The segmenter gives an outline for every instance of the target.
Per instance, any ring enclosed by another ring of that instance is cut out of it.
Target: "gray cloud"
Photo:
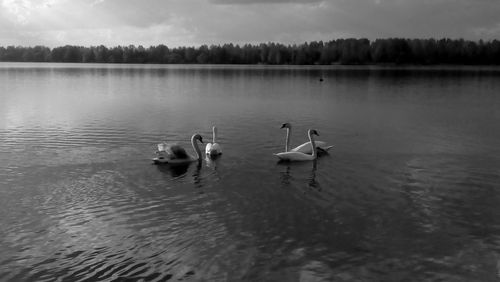
[[[342,37],[362,37],[371,39],[393,37],[418,38],[443,37],[473,39],[489,39],[500,38],[500,6],[496,0],[367,0],[363,1],[341,0],[266,0],[151,0],[144,2],[125,0],[98,0],[94,1],[76,0],[52,0],[51,8],[40,8],[29,11],[27,21],[21,24],[7,9],[0,9],[0,44],[6,45],[11,44],[31,45],[38,44],[59,45],[63,44],[150,45],[163,43],[171,46],[180,45],[222,44],[231,42],[241,44],[273,41],[289,44],[315,40],[329,40]]]
[[[306,4],[313,3],[324,2],[324,0],[210,0],[210,2],[217,4],[242,4],[246,5],[257,4],[280,4],[299,3]]]

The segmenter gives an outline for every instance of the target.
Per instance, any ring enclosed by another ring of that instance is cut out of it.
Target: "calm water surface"
[[[500,69],[486,68],[270,67],[248,66],[174,66],[23,64],[0,64],[0,281],[137,281],[202,281],[496,281],[500,276]],[[166,141],[182,143],[191,153],[190,136],[197,131],[209,142],[212,125],[217,125],[224,153],[220,159],[182,167],[154,166],[151,162],[157,142]],[[272,155],[284,149],[285,131],[278,128],[286,121],[293,125],[292,146],[305,142],[307,128],[317,128],[320,139],[336,146],[315,162],[282,164]]]

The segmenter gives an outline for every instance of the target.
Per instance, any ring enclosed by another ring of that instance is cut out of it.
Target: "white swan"
[[[156,164],[184,164],[189,163],[195,161],[201,161],[201,151],[196,141],[203,143],[202,137],[198,134],[194,134],[191,138],[191,143],[193,148],[196,153],[196,157],[189,154],[186,151],[182,146],[175,144],[170,144],[162,143],[158,144],[157,157],[153,158],[153,162]]]
[[[207,143],[205,150],[206,154],[212,157],[222,154],[222,150],[220,144],[218,143],[216,143],[217,130],[216,126],[213,126],[212,130],[213,132],[213,138],[212,143]]]
[[[309,137],[312,154],[308,154],[296,151],[291,151],[283,152],[275,154],[280,160],[287,161],[306,161],[315,160],[317,157],[317,148],[314,140],[312,135],[316,135],[319,136],[318,132],[317,131],[313,129],[309,129],[308,131],[308,135]]]
[[[289,123],[283,123],[280,129],[285,128],[287,129],[287,133],[285,147],[285,152],[291,151],[294,152],[301,152],[307,154],[311,154],[312,152],[310,144],[310,142],[306,142],[292,149],[290,149],[291,128],[291,124]],[[325,152],[332,148],[334,146],[328,146],[326,142],[322,141],[315,141],[316,147],[317,148],[321,151]]]

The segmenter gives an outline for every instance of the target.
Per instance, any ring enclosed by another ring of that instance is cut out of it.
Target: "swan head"
[[[195,140],[197,140],[201,143],[203,143],[203,140],[201,135],[199,134],[194,134],[191,139],[194,141]]]
[[[310,129],[309,132],[310,135],[314,135],[319,136],[319,133],[314,129]]]
[[[286,128],[290,129],[291,128],[291,124],[289,123],[283,123],[280,129]]]

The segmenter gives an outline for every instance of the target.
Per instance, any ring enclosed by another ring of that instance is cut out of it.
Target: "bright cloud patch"
[[[302,3],[306,4],[313,3],[322,2],[325,0],[211,0],[212,3],[219,4],[276,4],[297,3]]]
[[[2,0],[2,5],[5,9],[7,13],[11,15],[18,23],[24,24],[28,22],[33,14],[37,13],[42,12],[56,3],[57,0],[43,0],[39,1],[27,0]]]
[[[204,44],[279,42],[286,44],[300,44],[306,41],[322,40],[326,41],[342,37],[366,38],[370,39],[394,37],[413,38],[455,38],[492,40],[500,37],[500,6],[497,1],[489,0],[472,1],[468,0],[379,0],[359,1],[337,0],[152,0],[145,1],[126,0],[0,0],[0,44],[31,45],[43,44],[49,46],[70,45],[138,45],[165,44],[171,46],[197,46]]]
[[[9,13],[13,16],[14,16],[17,21],[21,23],[25,23],[27,20],[31,12],[31,8],[32,6],[30,1],[26,0],[18,0],[20,1],[12,0],[3,0],[2,5],[6,10]]]

